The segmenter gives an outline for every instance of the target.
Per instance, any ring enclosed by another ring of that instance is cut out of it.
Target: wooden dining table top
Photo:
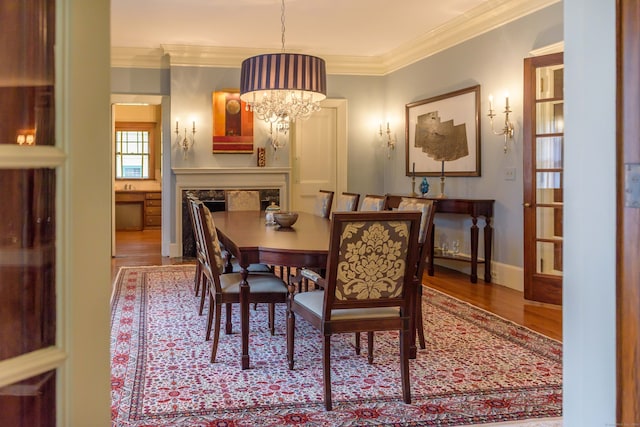
[[[296,223],[287,229],[276,225],[267,225],[264,212],[254,211],[221,211],[212,213],[218,236],[225,247],[240,261],[240,265],[255,263],[262,263],[295,267],[325,267],[329,245],[331,221],[310,213],[300,212]]]

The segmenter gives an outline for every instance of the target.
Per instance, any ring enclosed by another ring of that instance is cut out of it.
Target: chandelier
[[[281,13],[281,19],[282,49],[281,53],[262,54],[245,59],[242,63],[241,70],[240,99],[247,103],[247,109],[254,112],[257,117],[265,122],[278,123],[308,118],[313,112],[320,110],[320,102],[326,98],[326,78],[325,61],[318,57],[302,54],[285,53],[285,11],[284,0],[282,0]]]

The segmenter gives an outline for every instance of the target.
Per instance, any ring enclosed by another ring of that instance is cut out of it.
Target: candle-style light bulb
[[[195,121],[193,121],[192,125],[193,133],[197,132],[196,131],[195,125]]]
[[[509,92],[505,92],[505,109],[508,110],[509,108]]]
[[[490,111],[493,110],[492,106],[493,100],[493,96],[491,93],[489,96],[489,109]]]

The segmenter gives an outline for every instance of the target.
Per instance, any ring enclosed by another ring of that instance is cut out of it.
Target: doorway
[[[308,212],[313,212],[316,195],[320,189],[332,191],[337,194],[347,190],[347,131],[346,127],[347,111],[347,101],[343,99],[327,99],[321,103],[321,111],[312,114],[308,119],[296,122],[291,138],[291,148],[292,180],[291,186],[292,210]]]
[[[125,257],[135,255],[135,251],[130,252],[131,244],[137,241],[145,241],[153,247],[158,247],[157,256],[161,256],[162,230],[162,112],[161,97],[147,96],[142,99],[137,95],[112,97],[112,234],[112,257]]]

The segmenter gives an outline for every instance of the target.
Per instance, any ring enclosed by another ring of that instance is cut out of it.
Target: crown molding
[[[156,69],[169,68],[168,58],[164,58],[164,51],[160,48],[123,47],[122,47],[111,47],[111,66],[115,68],[152,68]]]
[[[314,54],[325,59],[328,74],[347,75],[365,75],[382,76],[402,68],[522,17],[561,1],[562,0],[489,0],[481,5],[436,28],[428,33],[401,46],[381,56],[346,56]],[[243,60],[248,57],[272,52],[272,50],[243,48],[164,44],[158,49],[140,48],[112,48],[112,67],[161,68],[177,66],[190,66],[239,68]]]
[[[530,56],[538,56],[556,53],[564,52],[564,42],[560,42],[549,45],[533,50],[529,52]]]

